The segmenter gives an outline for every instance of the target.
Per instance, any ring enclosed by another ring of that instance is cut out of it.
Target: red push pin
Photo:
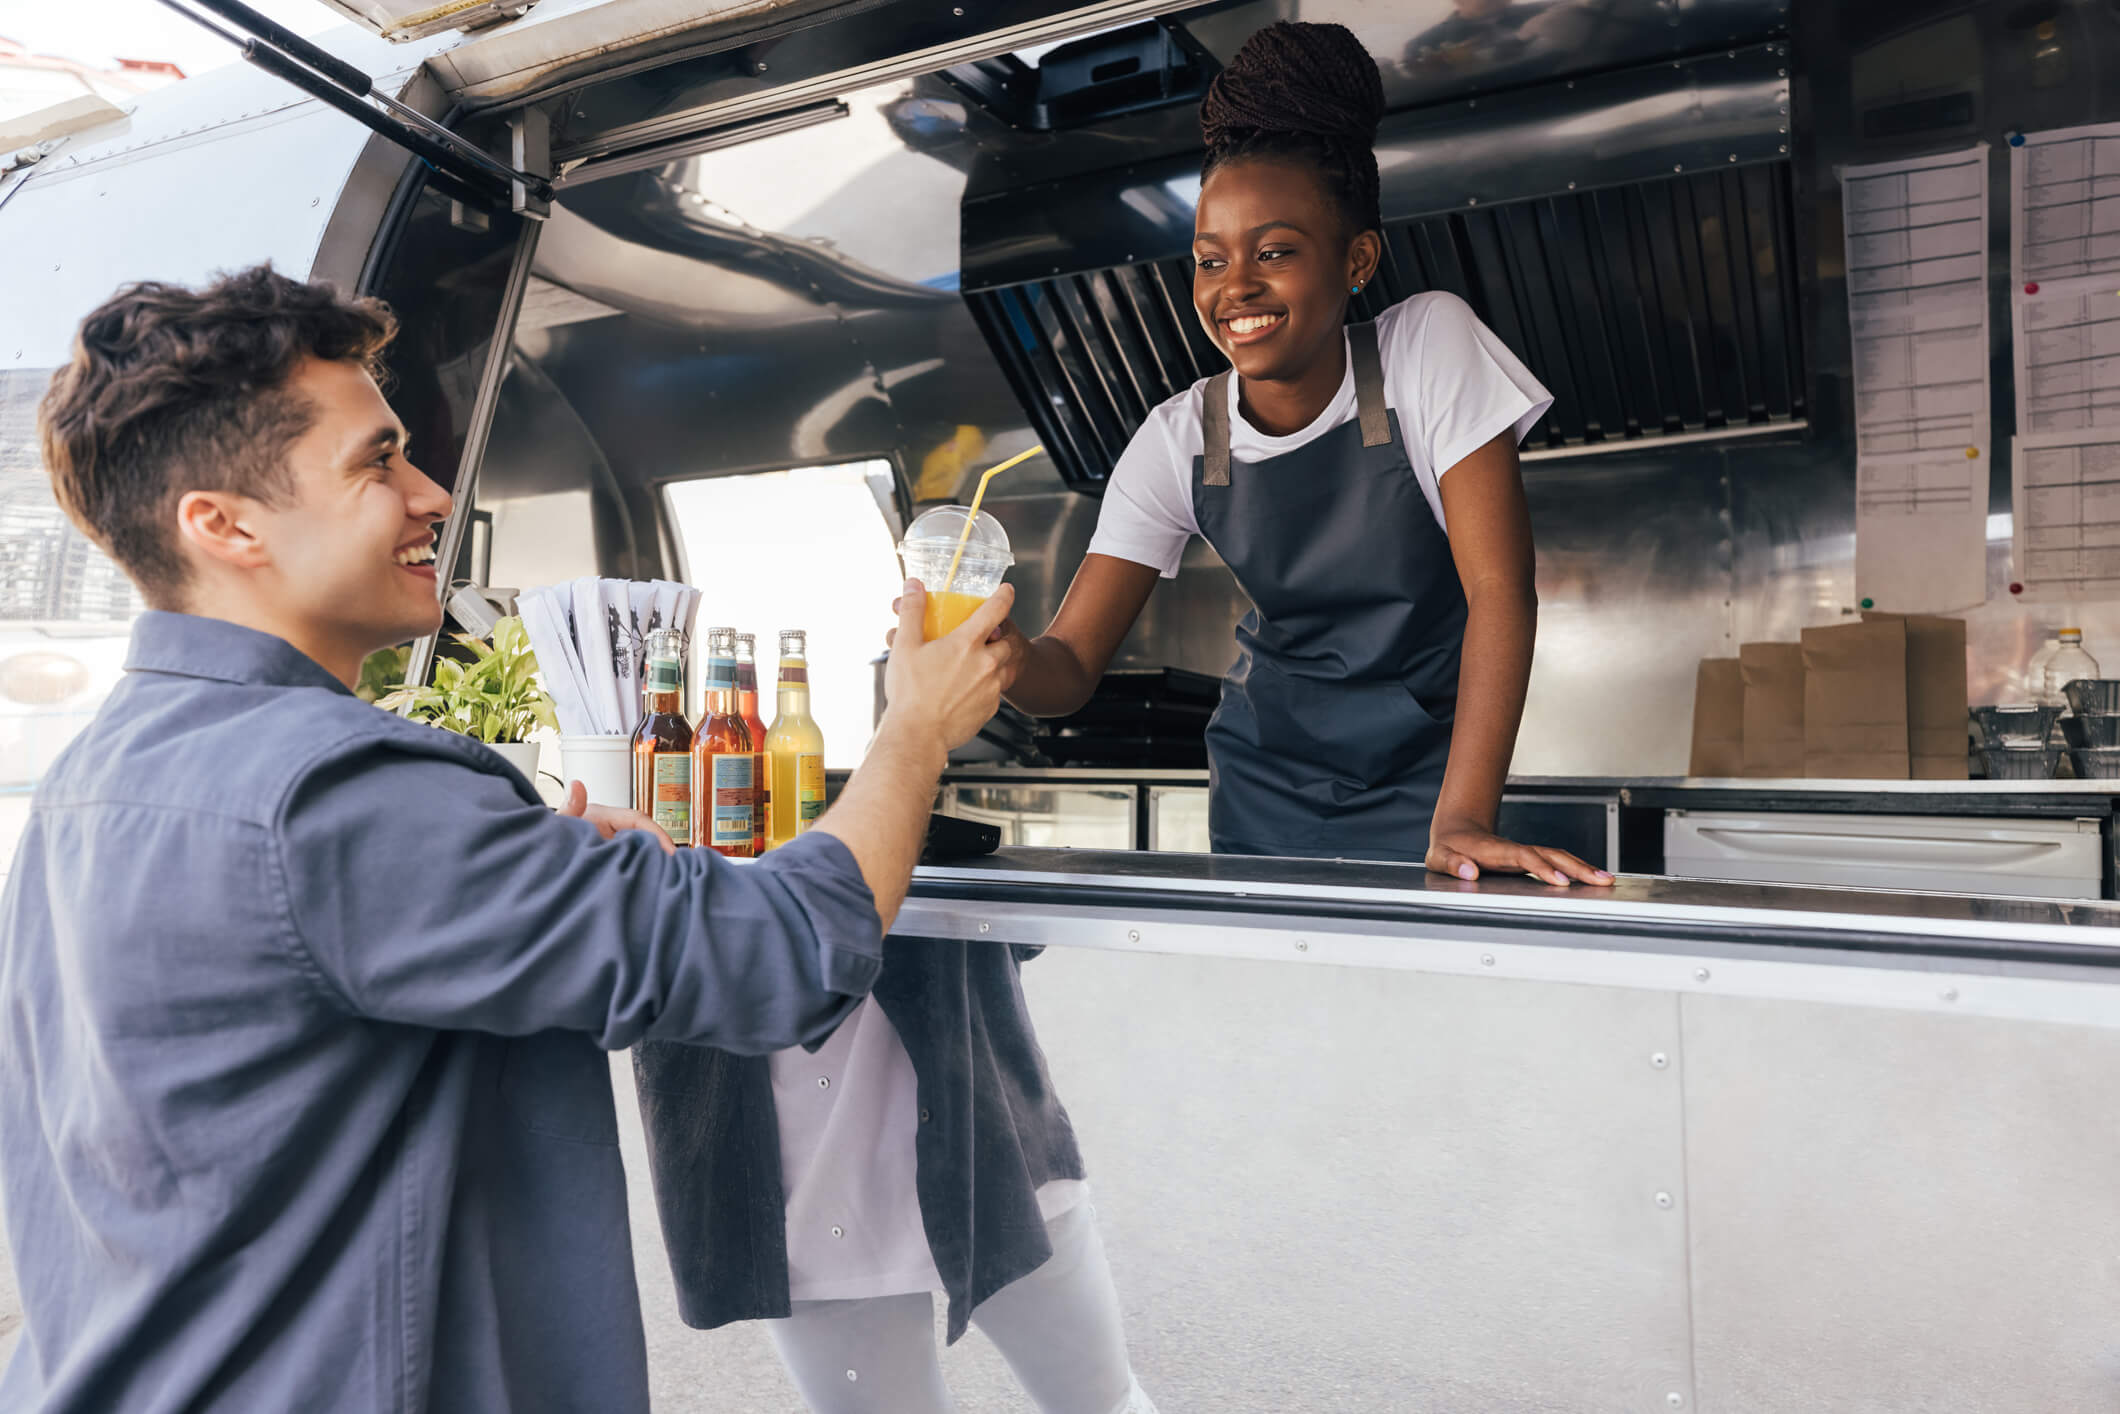
[[[2013,582],[2008,587],[2009,593],[2013,595],[2021,595],[2024,590],[2023,583]]]
[[[2032,281],[2025,284],[2024,291],[2027,295],[2035,295],[2039,292],[2040,286],[2036,281]]]

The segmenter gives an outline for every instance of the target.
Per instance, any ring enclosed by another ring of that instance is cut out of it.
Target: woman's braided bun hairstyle
[[[1231,161],[1255,158],[1294,160],[1314,166],[1345,217],[1348,235],[1382,227],[1378,171],[1373,146],[1386,103],[1376,62],[1349,29],[1336,24],[1278,22],[1254,33],[1212,83],[1199,111],[1206,150],[1202,178]]]

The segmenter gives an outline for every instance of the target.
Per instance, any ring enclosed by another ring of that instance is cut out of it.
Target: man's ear
[[[189,491],[179,499],[177,514],[180,537],[195,552],[216,562],[243,569],[262,569],[272,562],[263,540],[257,535],[255,519],[259,503],[233,492]]]

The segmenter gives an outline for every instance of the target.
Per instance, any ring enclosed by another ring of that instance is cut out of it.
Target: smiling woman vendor
[[[1154,408],[1115,466],[1090,550],[1049,629],[1019,647],[1009,701],[1033,715],[1064,715],[1082,706],[1145,604],[1158,576],[1174,577],[1189,537],[1201,535],[1227,563],[1254,606],[1235,631],[1240,651],[1207,734],[1211,768],[1210,829],[1216,852],[1407,860],[1469,880],[1490,869],[1553,882],[1610,883],[1610,876],[1564,852],[1510,843],[1493,830],[1525,697],[1536,627],[1532,541],[1515,448],[1551,404],[1549,393],[1454,294],[1415,294],[1369,324],[1345,325],[1348,303],[1375,275],[1382,251],[1375,136],[1384,105],[1376,64],[1346,28],[1281,22],[1255,34],[1216,79],[1200,111],[1207,150],[1196,216],[1194,302],[1203,326],[1233,367]]]

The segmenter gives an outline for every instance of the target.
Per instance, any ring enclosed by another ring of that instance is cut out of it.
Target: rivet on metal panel
[[[1129,930],[1128,939],[1130,942],[1137,943],[1141,941],[1141,933],[1137,930]]]
[[[1957,989],[1953,988],[1947,988],[1940,993],[1941,1000],[1948,1002],[1955,1002],[1959,997],[1959,993]]]
[[[1671,1194],[1667,1192],[1658,1192],[1655,1196],[1655,1203],[1659,1208],[1668,1210],[1674,1206],[1674,1200]]]
[[[1495,965],[1495,958],[1493,954],[1489,953],[1483,953],[1480,960],[1483,966],[1491,967]]]
[[[1309,945],[1307,939],[1299,938],[1295,940],[1295,946],[1298,951],[1308,951]]]
[[[1567,184],[1567,189],[1572,191],[1576,189],[1577,184],[1572,181]]]
[[[1778,149],[1780,153],[1785,154],[1788,152],[1788,148],[1786,144],[1782,144]]]
[[[1477,197],[1468,199],[1468,206],[1477,206],[1478,202]]]
[[[1685,1402],[1683,1395],[1677,1392],[1671,1392],[1666,1395],[1667,1404],[1673,1408],[1682,1408]]]
[[[983,934],[990,932],[990,923],[984,922],[979,923],[979,932]]]
[[[1738,155],[1733,153],[1728,156],[1728,162],[1735,163],[1738,159]]]
[[[1709,980],[1711,975],[1709,969],[1702,967],[1695,969],[1694,976],[1695,980],[1703,983]]]
[[[1667,1054],[1662,1052],[1652,1053],[1650,1060],[1652,1067],[1660,1070],[1668,1068],[1669,1062]]]
[[[957,17],[963,17],[965,10],[961,7],[953,8],[953,15]]]
[[[1682,164],[1674,164],[1674,173],[1680,173],[1684,170]]]
[[[1778,77],[1787,78],[1787,70],[1784,68],[1777,71]]]
[[[1468,100],[1468,108],[1476,108],[1478,100],[1476,99]]]

